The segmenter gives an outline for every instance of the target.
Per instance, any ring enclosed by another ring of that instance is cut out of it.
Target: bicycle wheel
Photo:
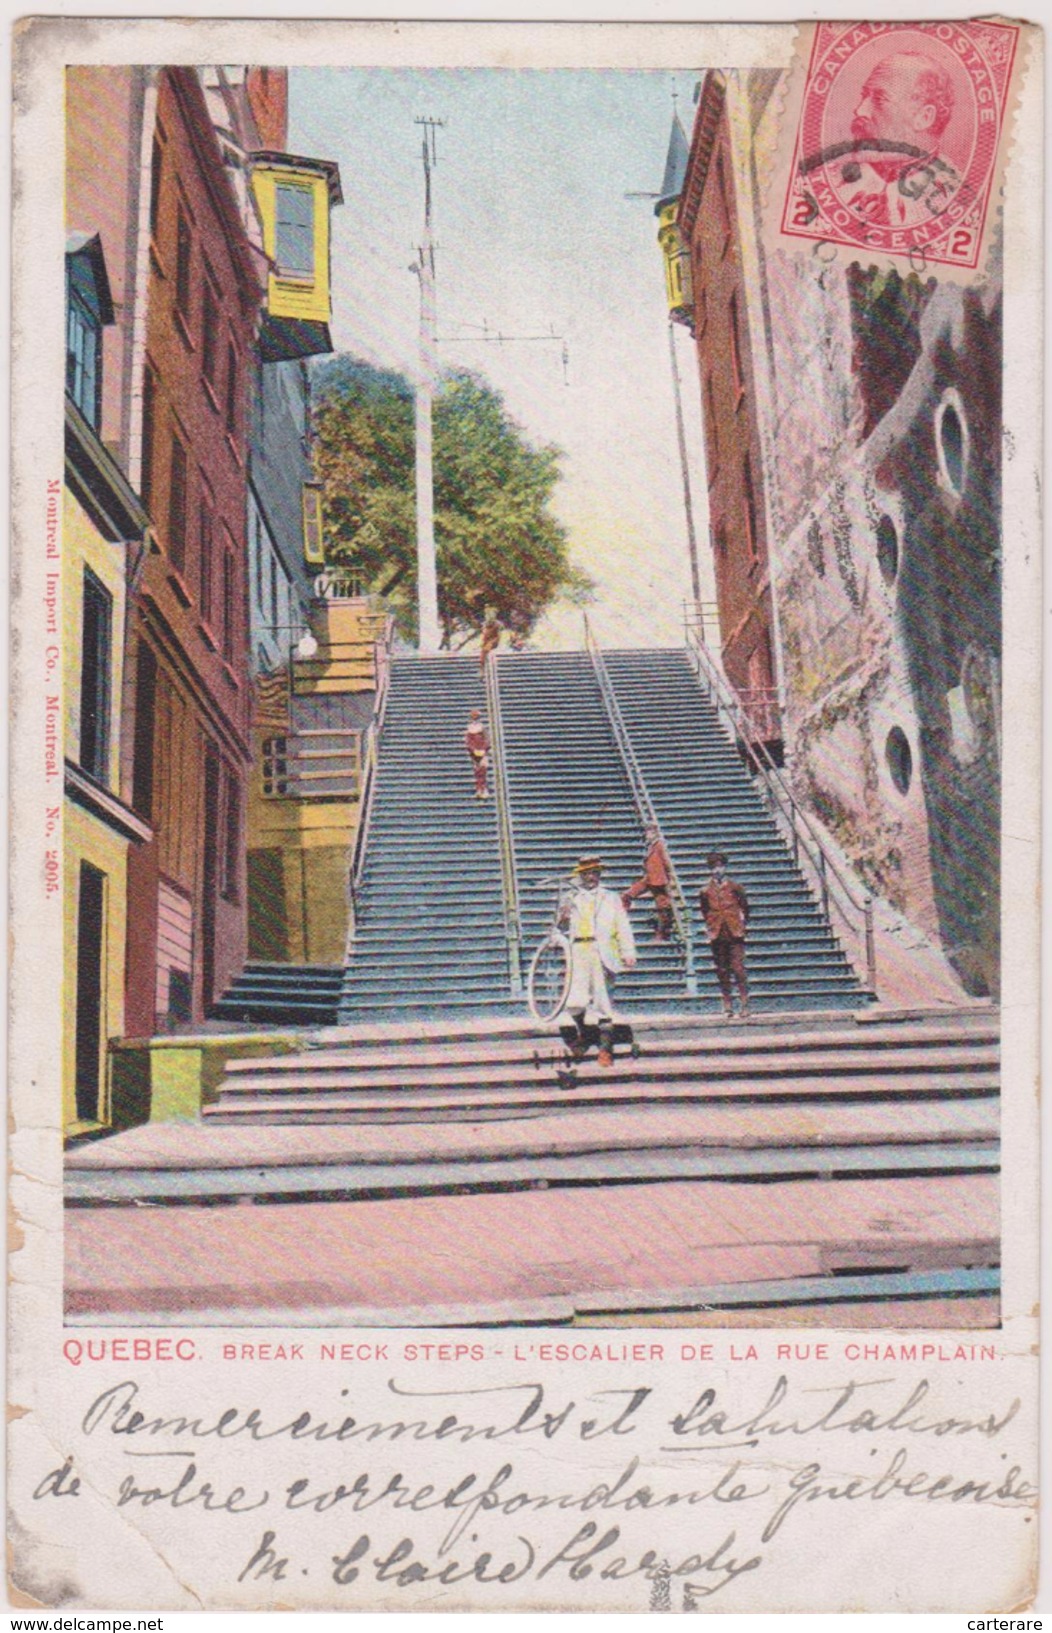
[[[527,983],[527,994],[530,1011],[538,1021],[550,1021],[563,1007],[570,983],[570,965],[567,945],[561,937],[548,936],[535,951],[530,965]]]

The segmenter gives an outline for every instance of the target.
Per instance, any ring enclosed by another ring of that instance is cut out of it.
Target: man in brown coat
[[[745,969],[745,943],[750,905],[744,889],[726,875],[727,856],[719,851],[713,851],[705,859],[711,876],[700,892],[700,908],[705,921],[722,996],[724,1016],[729,1020],[733,1015],[732,976],[738,987],[740,1002],[740,1012],[743,1017],[749,1012],[747,983]]]
[[[499,647],[502,631],[495,607],[486,607],[485,612],[485,618],[481,632],[480,657],[480,674],[484,679],[487,660],[490,654]]]
[[[668,888],[670,881],[670,868],[669,861],[656,824],[648,824],[646,831],[646,850],[643,875],[624,891],[621,898],[623,906],[628,911],[635,900],[649,892],[653,895],[656,917],[655,941],[664,942],[670,940],[673,918]]]

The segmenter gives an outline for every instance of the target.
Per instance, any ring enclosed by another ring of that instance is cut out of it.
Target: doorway
[[[104,991],[105,917],[106,875],[83,860],[80,866],[77,918],[75,1038],[75,1094],[77,1120],[83,1122],[98,1122],[104,1119],[103,1068],[103,1034],[102,1015]]]
[[[203,860],[202,948],[202,999],[203,1013],[206,1018],[215,1000],[215,956],[218,871],[220,764],[217,754],[210,748],[206,752],[205,771],[202,856]]]

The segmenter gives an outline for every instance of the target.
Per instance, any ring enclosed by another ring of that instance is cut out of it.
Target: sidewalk
[[[704,1183],[589,1187],[341,1203],[70,1209],[66,1215],[66,1316],[86,1320],[291,1324],[516,1320],[572,1321],[580,1315],[574,1300],[605,1292],[615,1320],[648,1325],[660,1317],[634,1314],[642,1294],[675,1291],[666,1319],[706,1285],[832,1275],[836,1271],[987,1263],[998,1235],[998,1180],[993,1175],[757,1184]],[[996,1325],[995,1297],[905,1303],[898,1317],[888,1303],[753,1312],[744,1322],[858,1326],[874,1311],[880,1325]],[[728,1313],[698,1310],[696,1294],[689,1324],[727,1324]]]

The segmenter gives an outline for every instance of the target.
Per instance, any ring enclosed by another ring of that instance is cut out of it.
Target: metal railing
[[[334,727],[296,730],[270,735],[262,740],[260,767],[262,795],[268,799],[324,800],[357,798],[361,792],[362,772],[362,731]]]
[[[345,957],[349,956],[355,935],[358,893],[364,868],[375,795],[380,737],[383,729],[389,693],[390,673],[390,649],[394,625],[393,616],[385,620],[381,637],[375,642],[374,652],[376,691],[373,715],[365,734],[362,754],[360,806],[348,877],[349,913]]]
[[[722,725],[759,779],[772,817],[781,827],[795,861],[819,899],[824,914],[832,926],[833,912],[856,949],[856,969],[865,968],[865,989],[877,996],[875,932],[872,896],[866,894],[859,900],[771,757],[763,740],[756,735],[747,711],[719,669],[696,625],[686,622],[687,653]]]
[[[317,574],[314,581],[314,593],[316,598],[330,600],[341,599],[365,599],[365,578],[363,573],[359,570],[338,565],[330,565]]]
[[[676,933],[683,948],[685,967],[685,984],[687,995],[697,996],[697,976],[692,922],[687,902],[674,866],[669,849],[626,726],[600,649],[585,614],[584,623],[586,644],[618,749],[628,777],[633,798],[642,826],[656,829],[668,863],[669,877],[668,889]]]
[[[781,739],[780,705],[776,686],[752,686],[736,689],[736,694],[742,706],[744,717],[753,739],[766,743]]]
[[[515,849],[506,764],[498,671],[499,658],[493,652],[486,664],[484,673],[500,853],[504,930],[507,949],[510,991],[513,998],[520,998],[523,992],[521,962],[521,920],[515,859]]]
[[[720,631],[718,601],[684,599],[682,605],[685,624],[696,623],[702,633],[702,638],[707,640],[710,632],[718,639]]]

